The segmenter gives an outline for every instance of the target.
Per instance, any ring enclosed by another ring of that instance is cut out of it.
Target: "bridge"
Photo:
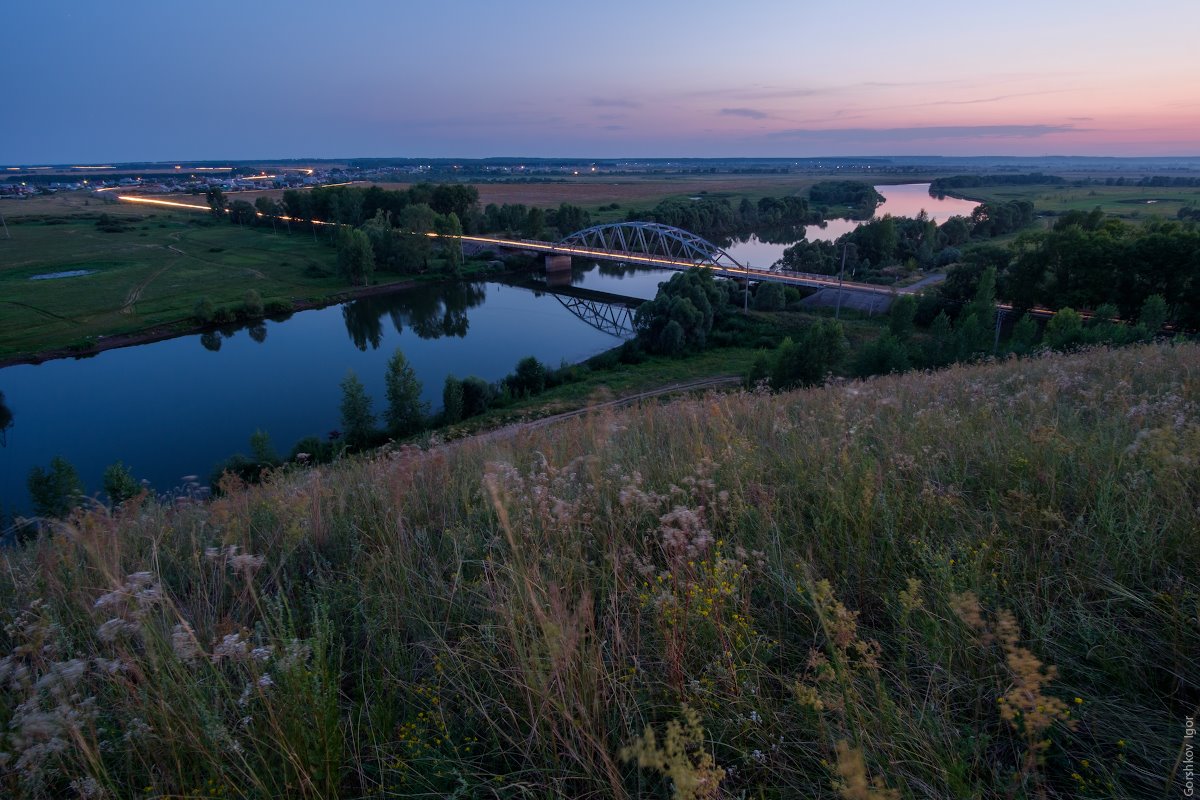
[[[816,289],[837,289],[893,296],[913,290],[849,281],[839,281],[836,277],[806,273],[760,269],[744,266],[721,248],[697,235],[675,227],[649,222],[622,222],[595,226],[570,234],[557,242],[489,236],[461,235],[461,240],[478,246],[545,254],[548,270],[568,268],[573,257],[682,271],[699,268],[709,268],[717,276],[757,282],[770,282]]]
[[[549,270],[568,268],[572,257],[683,271],[699,268],[709,268],[718,276],[748,281],[770,282],[816,289],[838,289],[892,297],[915,291],[915,287],[895,287],[841,280],[827,275],[759,269],[744,266],[718,246],[691,232],[658,223],[636,221],[598,225],[571,234],[557,242],[489,236],[462,235],[452,236],[423,232],[427,237],[456,239],[488,248],[495,248],[545,254]],[[133,195],[117,195],[119,201],[209,212],[209,206]],[[281,215],[274,218],[284,221],[308,222],[314,225],[338,225],[320,220],[295,220]],[[256,212],[257,217],[266,217],[262,212]]]

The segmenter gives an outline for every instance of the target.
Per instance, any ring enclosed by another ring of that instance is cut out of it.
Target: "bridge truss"
[[[680,262],[689,262],[697,266],[709,266],[717,270],[732,269],[740,272],[746,269],[724,250],[703,238],[685,230],[653,222],[621,222],[594,226],[571,234],[563,238],[559,244],[612,254],[618,261],[621,254],[642,254]]]

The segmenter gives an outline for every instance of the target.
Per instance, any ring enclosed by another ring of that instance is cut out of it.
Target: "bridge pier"
[[[571,256],[562,254],[553,254],[547,253],[545,257],[545,268],[547,273],[570,271],[572,264]]]

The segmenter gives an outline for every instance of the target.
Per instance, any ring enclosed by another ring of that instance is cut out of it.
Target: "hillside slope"
[[[468,441],[427,452],[406,449],[326,467],[276,475],[261,487],[237,487],[208,505],[93,511],[22,551],[5,552],[1,590],[0,792],[16,796],[463,797],[1162,797],[1177,791],[1184,718],[1200,704],[1200,581],[1194,564],[1200,516],[1200,346],[1184,345],[1105,350],[871,380],[782,395],[729,393],[594,415],[507,439]]]

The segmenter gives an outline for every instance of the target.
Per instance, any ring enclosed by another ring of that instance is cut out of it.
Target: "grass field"
[[[264,302],[319,298],[349,287],[334,275],[335,250],[305,234],[274,235],[267,229],[243,229],[230,225],[199,227],[192,216],[152,213],[137,208],[139,220],[120,233],[102,232],[92,220],[73,217],[63,224],[10,220],[11,240],[0,240],[0,358],[83,344],[94,337],[120,335],[191,318],[197,299],[207,295],[218,307],[240,305],[247,290],[257,289]],[[31,276],[70,270],[93,270],[93,274],[48,280],[30,280]]]
[[[90,192],[60,192],[55,194],[39,195],[18,200],[10,199],[0,200],[0,214],[10,221],[34,217],[52,217],[78,215],[92,217],[104,213],[126,217],[137,217],[146,216],[146,208],[118,202],[113,193],[99,197]],[[203,199],[180,195],[173,195],[172,200],[203,204]]]
[[[1197,570],[1189,568],[1200,524],[1200,347],[1188,344],[1093,351],[903,375],[780,395],[734,392],[596,414],[505,439],[474,439],[427,451],[405,448],[317,468],[281,470],[257,488],[232,483],[210,504],[93,509],[24,548],[0,551],[0,723],[0,793],[16,797],[196,797],[725,798],[996,799],[1182,797],[1183,720],[1200,702]]]
[[[1200,206],[1200,188],[1175,188],[1099,186],[1074,187],[1051,185],[1012,186],[968,188],[954,194],[983,202],[994,201],[1029,200],[1033,203],[1037,212],[1061,213],[1072,210],[1089,211],[1098,206],[1107,214],[1129,220],[1147,219],[1153,217],[1174,217],[1183,205]]]
[[[564,202],[585,207],[601,220],[622,217],[631,209],[648,209],[669,196],[694,196],[704,192],[707,196],[728,198],[736,204],[743,196],[755,200],[764,196],[782,196],[803,194],[815,183],[825,178],[791,175],[761,175],[747,176],[715,175],[710,177],[698,176],[663,177],[659,176],[636,177],[610,176],[577,179],[552,183],[477,183],[480,204],[522,204],[554,209]],[[279,199],[283,190],[267,190],[262,192],[242,192],[235,197],[253,202],[255,197],[263,195]],[[375,183],[384,189],[401,190],[409,188],[413,183]],[[597,212],[598,207],[617,203],[621,208],[611,213]],[[164,196],[164,199],[178,199],[178,196]]]

